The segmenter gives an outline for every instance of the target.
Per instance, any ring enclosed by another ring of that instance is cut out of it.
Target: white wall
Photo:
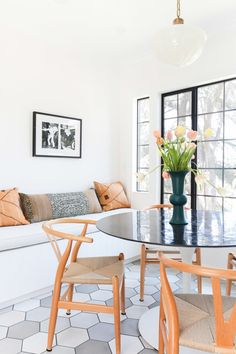
[[[21,191],[30,193],[78,191],[90,186],[94,180],[107,182],[118,179],[119,175],[117,124],[115,97],[116,87],[115,70],[105,62],[97,58],[81,53],[76,55],[71,51],[60,51],[59,48],[46,45],[42,42],[34,40],[23,33],[9,31],[6,38],[0,37],[1,54],[0,59],[0,158],[1,164],[0,189],[17,186]],[[33,110],[49,113],[82,118],[83,124],[82,159],[50,158],[32,157],[32,114]]]

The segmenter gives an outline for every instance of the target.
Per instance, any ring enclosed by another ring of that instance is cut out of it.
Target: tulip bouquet
[[[170,178],[169,172],[187,171],[191,171],[195,176],[195,181],[199,187],[201,189],[205,183],[208,183],[214,187],[221,196],[226,196],[226,190],[221,187],[216,187],[209,181],[207,176],[204,172],[199,169],[193,161],[195,157],[195,153],[197,146],[196,142],[201,142],[204,137],[205,140],[212,137],[214,133],[211,128],[206,129],[202,135],[197,131],[189,129],[184,126],[180,125],[173,130],[168,130],[164,137],[162,137],[160,131],[154,131],[153,135],[156,139],[156,143],[159,153],[162,158],[163,162],[162,166],[163,168],[162,176],[165,180]],[[159,167],[159,165],[145,174],[143,173],[138,173],[137,176],[138,181],[143,181],[146,175],[151,173]]]

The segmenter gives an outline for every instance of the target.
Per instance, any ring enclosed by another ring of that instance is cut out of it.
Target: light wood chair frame
[[[232,269],[236,267],[236,257],[233,253],[229,253],[228,256],[227,269]],[[229,296],[231,295],[232,284],[232,280],[228,279],[227,278],[226,285],[226,295]]]
[[[179,342],[180,330],[178,313],[175,299],[170,286],[166,272],[167,267],[173,268],[183,272],[194,274],[198,276],[211,278],[213,294],[214,310],[216,329],[215,337],[216,341],[214,344],[216,353],[235,353],[235,349],[234,340],[236,332],[236,303],[233,308],[229,320],[224,320],[223,309],[223,304],[221,292],[221,279],[228,280],[236,280],[236,271],[234,270],[215,269],[188,264],[170,259],[160,252],[159,254],[160,260],[161,289],[160,306],[159,329],[159,354],[171,354],[179,354]]]
[[[115,337],[116,347],[116,354],[120,354],[120,312],[125,315],[125,279],[124,274],[121,284],[117,275],[112,276],[113,302],[113,306],[78,302],[73,301],[73,296],[74,284],[69,284],[65,292],[61,295],[62,278],[67,269],[67,263],[70,256],[70,262],[68,263],[76,262],[79,249],[83,243],[93,243],[93,238],[86,236],[87,229],[89,225],[95,225],[97,221],[91,220],[86,220],[65,218],[63,219],[58,219],[52,220],[43,224],[43,229],[47,235],[50,241],[59,263],[57,268],[54,286],[51,309],[48,333],[47,351],[52,351],[53,341],[57,317],[58,313],[58,309],[66,309],[69,316],[71,310],[92,311],[113,314],[114,316]],[[72,234],[55,230],[53,227],[57,224],[68,224],[66,223],[75,224],[85,224],[79,236]],[[62,253],[57,243],[57,238],[61,238],[68,241],[64,253]],[[120,252],[119,260],[124,260],[124,254]]]
[[[149,264],[158,264],[161,262],[160,261],[157,255],[158,251],[158,247],[154,248],[153,249],[148,247],[144,244],[141,245],[140,258],[140,301],[143,302],[144,300],[145,277],[146,265]],[[155,204],[144,210],[159,209],[171,209],[173,205],[169,204]],[[193,260],[193,264],[201,265],[201,253],[200,248],[196,248],[195,251],[195,260]],[[166,250],[161,252],[165,253],[163,254],[172,255],[177,255],[177,257],[175,257],[172,259],[181,261],[183,259],[179,256],[181,252],[177,251]],[[201,276],[197,276],[197,283],[198,293],[202,293],[202,280]],[[156,255],[152,257],[148,257],[149,254],[154,255]]]

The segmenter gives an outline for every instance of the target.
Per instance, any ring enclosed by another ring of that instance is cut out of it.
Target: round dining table
[[[185,210],[188,225],[173,225],[169,223],[173,211],[170,209],[151,209],[153,210],[141,211],[134,210],[130,212],[121,213],[108,216],[99,220],[96,225],[100,231],[111,236],[133,242],[137,242],[143,244],[170,247],[178,247],[183,262],[192,263],[193,254],[196,247],[205,248],[236,247],[236,218],[234,213],[230,212],[211,211]],[[159,305],[144,313],[140,319],[139,324],[139,331],[148,344],[157,349],[158,349],[158,335]],[[191,287],[191,275],[185,273],[183,276],[183,292],[188,293],[193,291]],[[201,354],[206,353],[191,349],[180,347],[180,354]]]

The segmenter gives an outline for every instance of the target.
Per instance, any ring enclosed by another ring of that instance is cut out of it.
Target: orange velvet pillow
[[[123,186],[120,182],[116,182],[108,184],[98,183],[100,182],[94,182],[95,189],[99,199],[99,201],[104,211],[107,211],[120,208],[130,208],[130,204],[125,193]]]
[[[25,219],[25,218],[20,206],[20,200],[18,192],[16,188],[12,189],[10,189],[2,191],[0,191],[0,226],[6,226],[25,225],[30,223]]]

